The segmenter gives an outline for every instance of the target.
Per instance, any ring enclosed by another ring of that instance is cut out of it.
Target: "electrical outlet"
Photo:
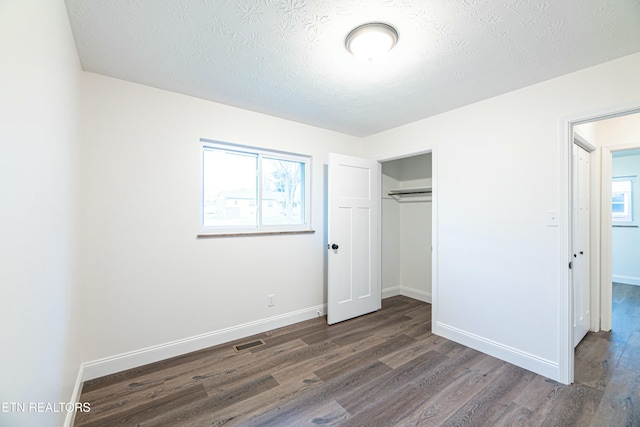
[[[271,307],[275,306],[275,294],[268,294],[267,297],[267,307]]]

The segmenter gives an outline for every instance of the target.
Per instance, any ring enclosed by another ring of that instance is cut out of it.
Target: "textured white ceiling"
[[[640,51],[640,0],[212,0],[65,0],[83,70],[93,72],[359,136],[369,135],[557,76]],[[399,44],[382,63],[370,65],[358,62],[344,48],[344,38],[352,28],[370,21],[388,22],[399,30]]]

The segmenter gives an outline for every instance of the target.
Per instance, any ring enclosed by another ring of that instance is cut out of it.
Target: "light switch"
[[[558,211],[546,211],[546,225],[549,227],[558,227],[559,225],[559,216]]]

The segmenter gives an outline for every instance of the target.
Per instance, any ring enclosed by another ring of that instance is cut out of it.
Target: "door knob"
[[[334,243],[334,244],[331,245],[331,249],[336,250],[340,247],[338,245]]]

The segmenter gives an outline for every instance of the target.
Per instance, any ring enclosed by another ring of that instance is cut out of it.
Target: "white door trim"
[[[558,380],[566,384],[572,383],[574,376],[574,360],[572,340],[573,310],[573,300],[571,290],[571,274],[568,266],[571,259],[571,243],[572,239],[571,230],[571,173],[572,153],[574,141],[572,127],[575,120],[564,119],[560,121],[558,152],[560,174],[559,227],[560,239],[557,256],[558,260],[559,281],[558,292],[558,332],[559,341]]]
[[[432,289],[431,293],[432,315],[432,325],[437,324],[438,292],[438,261],[437,257],[438,253],[438,195],[438,173],[437,148],[436,144],[425,144],[419,149],[409,149],[396,152],[392,155],[386,155],[374,158],[382,163],[382,162],[431,153],[432,177],[432,255]],[[381,248],[382,242],[381,243],[382,233],[379,233],[379,240],[378,244]]]
[[[601,284],[600,325],[602,330],[607,331],[611,330],[612,326],[612,288],[611,284],[612,280],[612,220],[610,210],[610,203],[601,203]],[[602,200],[611,200],[611,186],[613,174],[612,167],[613,152],[640,148],[640,143],[621,144],[602,147],[601,182],[602,193],[601,194]],[[640,114],[640,108],[637,108],[631,113]]]
[[[612,226],[611,203],[600,203],[601,212],[600,217],[601,223],[600,248],[601,257],[600,280],[600,312],[600,328],[605,331],[610,331],[612,324],[612,286],[604,285],[612,280]],[[606,147],[601,147],[601,200],[611,200],[612,194],[611,186],[612,176],[612,152]]]
[[[597,150],[597,147],[586,140],[579,135],[574,133],[573,137],[574,139],[574,143],[589,153],[591,153]]]
[[[574,382],[574,349],[572,345],[572,306],[571,277],[568,265],[571,255],[571,246],[572,236],[570,224],[571,214],[571,154],[574,141],[573,132],[573,126],[581,124],[621,116],[640,111],[640,106],[633,104],[606,108],[598,111],[561,118],[559,122],[558,146],[560,181],[560,237],[558,259],[559,282],[558,295],[558,317],[559,381],[569,385]],[[611,287],[602,285],[611,279],[611,230],[605,226],[609,215],[604,213],[606,207],[600,202],[601,206],[600,267],[600,326],[605,331],[607,326],[606,311],[608,307],[608,326],[610,330],[611,312]],[[611,165],[609,164],[608,179],[605,170],[605,155],[606,147],[600,147],[603,154],[601,183],[611,179]],[[603,185],[603,197],[606,190]]]

